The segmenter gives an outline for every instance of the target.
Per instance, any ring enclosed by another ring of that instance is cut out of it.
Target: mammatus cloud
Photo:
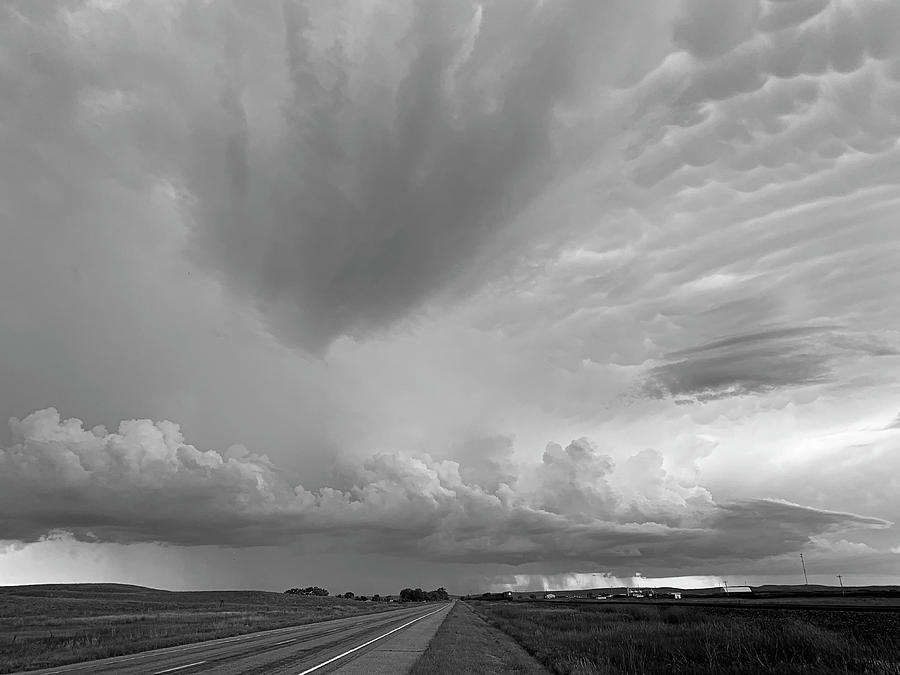
[[[838,324],[863,332],[898,324],[883,291],[896,284],[895,257],[881,242],[894,241],[900,123],[900,10],[895,2],[763,2],[692,0],[654,3],[650,11],[632,2],[501,0],[481,3],[453,0],[334,2],[289,0],[276,4],[155,2],[53,4],[18,1],[4,6],[3,77],[18,94],[2,104],[12,125],[8,202],[39,191],[20,176],[54,176],[29,138],[39,134],[57,166],[80,167],[54,183],[65,206],[105,212],[111,183],[129,195],[165,191],[173,217],[189,229],[189,253],[238,297],[254,304],[281,340],[321,351],[344,333],[364,338],[433,304],[472,300],[471,292],[497,282],[513,289],[482,309],[506,336],[537,333],[535,350],[569,361],[632,366],[726,335],[757,333],[766,327]],[[716,358],[659,370],[657,388],[714,394],[782,386],[771,365],[798,383],[827,380],[831,367],[827,355],[795,351],[778,359],[748,356],[733,374]],[[761,359],[770,373],[757,380],[749,372]]]
[[[583,438],[565,447],[550,443],[539,465],[522,467],[506,482],[496,483],[494,476],[464,478],[459,462],[399,454],[377,454],[355,469],[355,484],[344,491],[326,487],[314,490],[287,483],[268,459],[235,446],[224,453],[199,450],[185,442],[177,425],[170,422],[125,421],[114,434],[99,426],[87,431],[78,419],[63,420],[52,408],[10,422],[14,442],[0,453],[0,534],[4,540],[36,541],[50,530],[66,530],[85,540],[127,542],[157,541],[183,545],[263,546],[292,543],[312,534],[341,538],[344,546],[361,551],[404,553],[411,556],[465,562],[501,562],[519,564],[538,561],[585,560],[608,564],[639,560],[648,565],[681,566],[726,559],[754,560],[802,548],[813,538],[855,528],[878,528],[890,525],[880,518],[809,508],[781,500],[759,499],[720,503],[703,487],[672,478],[657,451],[645,450],[618,467]]]
[[[628,114],[629,147],[616,160],[626,178],[616,181],[600,170],[594,176],[601,198],[583,200],[585,236],[536,273],[527,293],[492,321],[511,324],[510,335],[534,322],[566,348],[570,363],[585,360],[626,366],[654,362],[647,393],[693,400],[835,382],[838,363],[864,360],[886,353],[839,343],[838,336],[848,332],[864,342],[898,326],[898,316],[882,290],[896,285],[893,213],[900,195],[897,190],[900,83],[897,78],[900,50],[900,6],[892,2],[681,2],[671,28],[672,52],[639,82],[616,92]],[[729,336],[749,336],[776,331],[766,339],[671,357],[667,356]],[[844,328],[805,337],[789,332],[830,325]]]

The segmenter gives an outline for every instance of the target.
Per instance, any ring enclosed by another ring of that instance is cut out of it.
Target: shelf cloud
[[[152,541],[179,545],[268,546],[291,543],[312,534],[343,538],[347,550],[405,553],[419,557],[468,562],[522,563],[573,559],[608,564],[634,559],[650,565],[665,560],[688,564],[722,557],[753,560],[802,548],[814,536],[851,529],[882,528],[892,525],[883,519],[806,507],[781,500],[757,499],[718,503],[703,486],[677,481],[663,469],[660,453],[648,449],[628,459],[621,468],[583,438],[564,447],[550,443],[539,465],[523,467],[507,482],[488,488],[477,478],[464,480],[459,462],[398,454],[377,454],[355,468],[355,485],[345,490],[324,487],[313,491],[289,484],[267,458],[239,449],[229,452],[201,451],[185,443],[177,424],[144,420],[123,421],[115,434],[101,428],[85,429],[78,419],[63,420],[50,408],[10,423],[15,443],[0,454],[4,532],[21,541],[35,541],[51,530],[63,530],[89,541],[128,543]]]

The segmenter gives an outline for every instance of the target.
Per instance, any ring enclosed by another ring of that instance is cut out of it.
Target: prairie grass
[[[0,587],[0,673],[41,668],[258,631],[399,608],[399,604],[361,602],[341,598],[303,597],[278,593],[249,591],[171,592],[123,585],[84,584],[80,585]]]
[[[900,613],[735,609],[648,605],[553,607],[531,604],[473,602],[476,612],[518,641],[553,673],[577,675],[614,674],[716,675],[765,673],[823,675],[841,673],[869,673],[881,675],[900,675]]]
[[[441,675],[449,672],[455,675],[537,675],[546,674],[546,670],[509,636],[488,624],[463,603],[457,602],[436,633],[426,650],[412,668],[410,675]]]

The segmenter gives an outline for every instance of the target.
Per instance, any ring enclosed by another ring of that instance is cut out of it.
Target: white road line
[[[306,675],[319,669],[329,664],[363,648],[408,626],[446,608],[442,607],[427,614],[406,623],[388,632],[360,645],[297,674],[298,675]]]
[[[164,673],[168,673],[180,670],[205,663],[207,661],[200,661],[195,663],[187,664],[183,665],[159,671],[156,672],[152,675],[161,675]]]
[[[275,643],[274,644],[273,646],[281,645],[296,641],[297,638],[294,638],[290,639]]]

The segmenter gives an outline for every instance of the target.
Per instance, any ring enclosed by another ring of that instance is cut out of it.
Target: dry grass
[[[554,673],[578,675],[617,674],[711,675],[764,673],[824,675],[838,673],[870,673],[882,675],[900,675],[900,613],[778,610],[756,610],[655,606],[651,605],[551,607],[527,603],[474,603],[476,611],[510,635]]]
[[[52,586],[0,587],[0,673],[41,668],[263,630],[399,608],[399,604],[361,602],[336,598],[303,597],[258,591],[171,592],[132,586],[86,584]]]
[[[410,675],[433,675],[449,673],[456,675],[499,675],[504,674],[545,675],[546,671],[511,638],[486,623],[461,602],[458,602],[444,621],[426,650],[413,667]]]

